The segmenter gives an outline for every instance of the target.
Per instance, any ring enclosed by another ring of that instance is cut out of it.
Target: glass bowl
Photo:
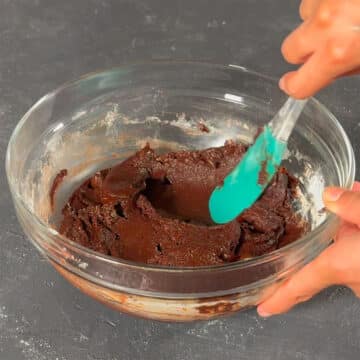
[[[147,265],[120,260],[96,253],[65,238],[56,231],[56,225],[60,218],[60,211],[70,193],[95,171],[111,166],[128,156],[148,142],[160,152],[177,149],[200,149],[222,145],[228,138],[250,143],[259,127],[267,123],[285,101],[285,97],[273,79],[234,65],[225,66],[191,62],[156,62],[121,67],[88,75],[69,83],[46,95],[31,108],[16,127],[9,143],[6,160],[6,171],[18,219],[29,239],[62,275],[86,294],[118,310],[143,317],[161,320],[186,321],[216,317],[256,305],[270,295],[280,283],[316,256],[329,244],[337,229],[339,222],[335,216],[324,211],[320,195],[326,185],[338,185],[349,189],[354,181],[355,165],[353,151],[346,134],[337,120],[323,105],[313,99],[307,105],[289,142],[289,151],[284,161],[287,168],[301,179],[303,194],[300,208],[311,224],[311,231],[300,239],[267,255],[224,265],[195,268],[175,268]],[[53,180],[61,169],[68,169],[68,174],[57,190],[54,211],[51,206],[49,194]],[[204,133],[198,123],[205,124],[210,131]]]

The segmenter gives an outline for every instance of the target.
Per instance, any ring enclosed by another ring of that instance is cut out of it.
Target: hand
[[[305,98],[311,96],[319,90],[329,84],[338,77],[353,74],[360,73],[360,0],[301,0],[300,13],[303,23],[285,39],[282,48],[283,55],[288,62],[302,65],[297,71],[289,72],[282,77],[279,83],[281,89],[295,98]]]
[[[351,288],[356,295],[360,298],[360,182],[356,182],[352,191],[346,191],[340,188],[327,188],[323,195],[325,204],[328,209],[338,215],[343,221],[333,243],[314,260],[308,264],[282,285],[279,288],[273,295],[264,302],[258,306],[258,314],[264,317],[282,313],[287,311],[298,303],[306,301],[323,289],[332,285],[345,285]]]

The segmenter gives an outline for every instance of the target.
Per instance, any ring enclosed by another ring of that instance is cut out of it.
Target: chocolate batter
[[[244,145],[228,142],[222,147],[198,151],[183,151],[157,155],[148,145],[127,160],[112,168],[98,172],[75,191],[64,208],[60,232],[72,240],[96,251],[119,258],[143,263],[173,266],[196,266],[221,264],[264,254],[297,239],[308,229],[308,225],[294,212],[292,205],[296,196],[297,180],[288,174],[284,168],[280,169],[267,189],[259,200],[236,220],[224,225],[216,225],[212,223],[208,210],[208,199],[213,189],[219,184],[245,153],[246,149]]]

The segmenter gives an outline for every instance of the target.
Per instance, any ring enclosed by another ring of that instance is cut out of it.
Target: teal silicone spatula
[[[307,101],[308,100],[296,100],[290,97],[275,116],[263,129],[252,146],[250,146],[244,156],[234,169],[226,176],[222,185],[215,188],[209,200],[209,208],[211,217],[215,223],[223,224],[231,221],[241,214],[244,210],[248,208],[258,199],[272,179],[281,163],[287,144],[288,139]]]

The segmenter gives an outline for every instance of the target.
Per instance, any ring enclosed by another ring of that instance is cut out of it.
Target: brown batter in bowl
[[[247,146],[228,141],[224,146],[205,150],[172,152],[159,156],[148,146],[114,167],[96,173],[75,191],[63,209],[63,217],[60,228],[60,233],[79,244],[106,255],[136,262],[172,266],[198,266],[222,264],[266,254],[301,237],[310,226],[294,211],[293,204],[297,196],[297,180],[288,174],[284,168],[280,169],[269,186],[259,200],[236,220],[224,225],[216,225],[212,223],[208,209],[208,200],[213,189],[220,184],[245,153]],[[50,195],[53,196],[60,177],[56,176]],[[64,169],[59,176],[65,173]]]

